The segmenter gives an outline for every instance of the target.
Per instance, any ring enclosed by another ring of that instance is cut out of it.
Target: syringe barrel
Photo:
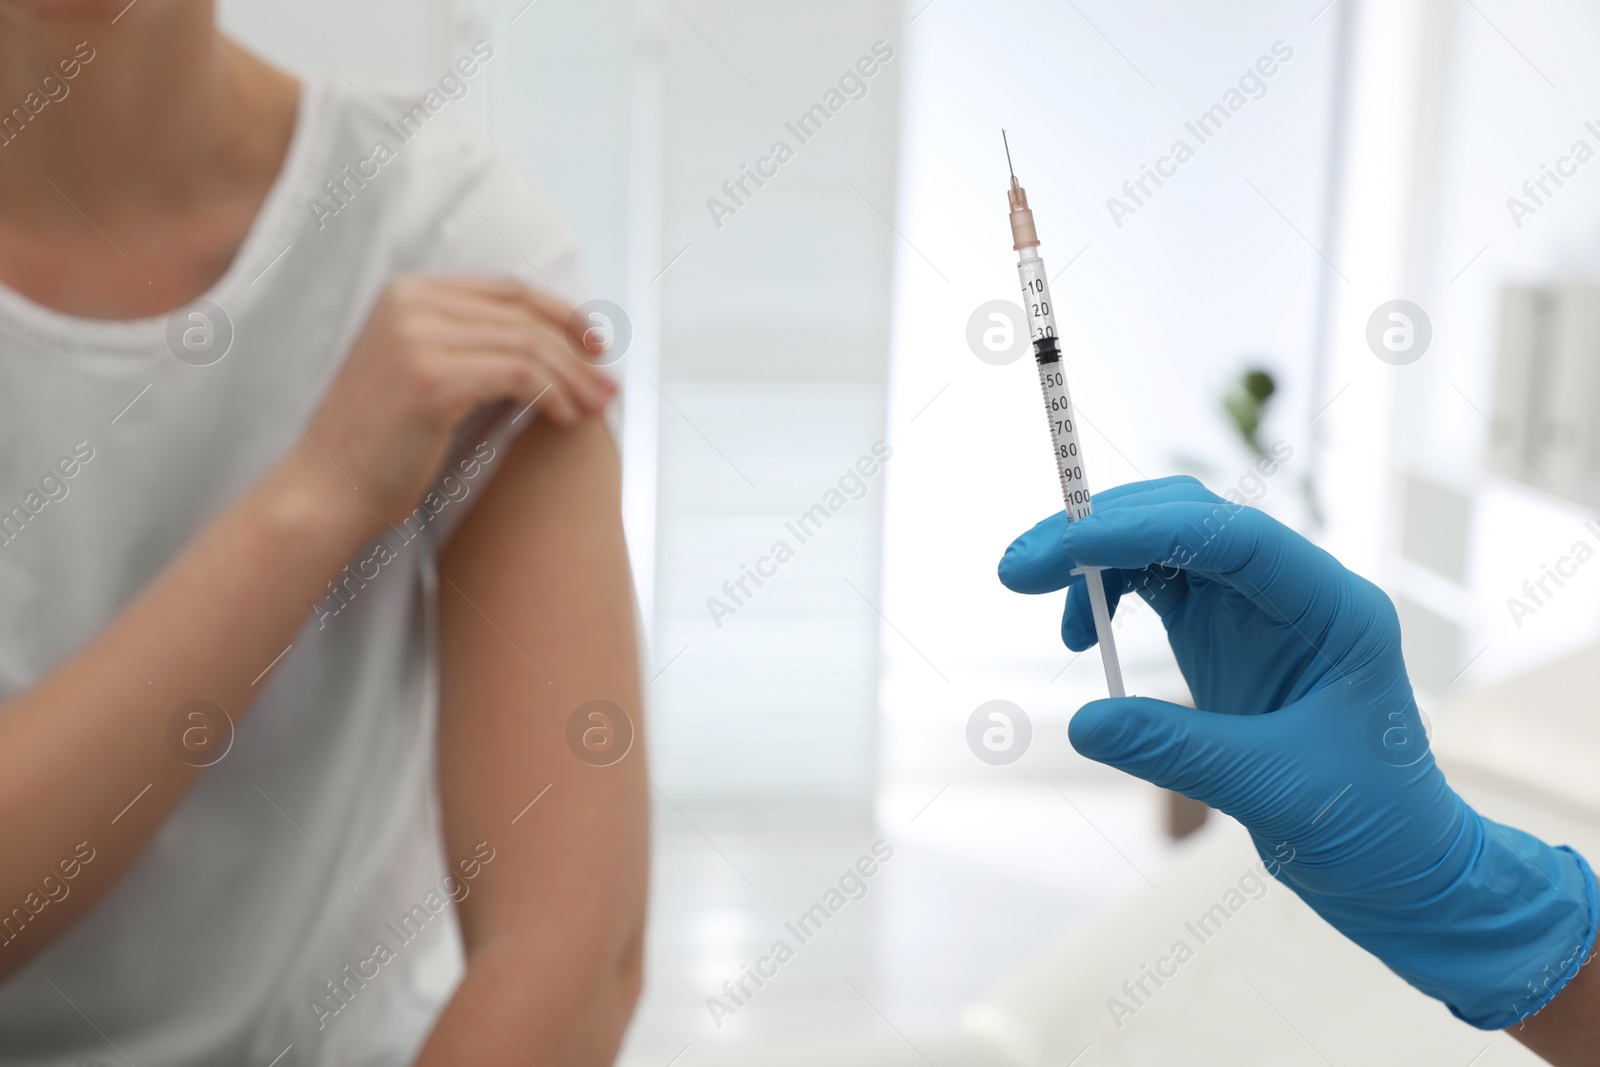
[[[1069,521],[1075,521],[1093,512],[1078,439],[1078,422],[1065,376],[1046,270],[1042,259],[1030,248],[1021,254],[1018,266],[1028,324],[1047,414],[1066,514]]]

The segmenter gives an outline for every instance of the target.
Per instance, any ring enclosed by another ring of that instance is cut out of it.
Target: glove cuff
[[[1582,856],[1566,846],[1553,847],[1528,834],[1471,813],[1463,831],[1464,861],[1449,884],[1405,907],[1375,910],[1368,901],[1342,900],[1301,892],[1302,898],[1331,923],[1422,992],[1443,1002],[1457,1018],[1483,1030],[1512,1028],[1548,1005],[1567,985],[1593,953],[1600,922],[1600,897],[1594,872]]]
[[[1563,886],[1560,879],[1545,889],[1547,904],[1518,926],[1540,921],[1541,916],[1551,924],[1548,934],[1540,940],[1539,951],[1524,968],[1523,985],[1516,990],[1513,998],[1496,1012],[1494,1003],[1480,1000],[1472,1015],[1447,998],[1444,1003],[1457,1018],[1484,1030],[1501,1030],[1516,1026],[1541,1011],[1561,993],[1594,954],[1597,931],[1600,927],[1600,897],[1594,872],[1583,856],[1567,846],[1542,846],[1557,863],[1538,865],[1542,867],[1565,866],[1581,885],[1581,904],[1572,885]],[[1527,840],[1538,840],[1512,830]],[[1510,830],[1493,823],[1498,831]]]

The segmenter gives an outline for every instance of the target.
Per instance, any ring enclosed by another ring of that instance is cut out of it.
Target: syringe
[[[1093,512],[1077,432],[1077,420],[1066,383],[1045,266],[1038,253],[1039,241],[1025,192],[1016,178],[1009,154],[1009,145],[1002,130],[1010,178],[1010,224],[1016,250],[1024,304],[1054,447],[1067,520],[1072,523]],[[1102,568],[1085,566],[1071,572],[1083,575],[1090,602],[1108,690],[1111,697],[1124,697],[1125,693],[1102,575]]]

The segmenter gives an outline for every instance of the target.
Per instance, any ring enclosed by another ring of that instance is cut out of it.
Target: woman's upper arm
[[[648,858],[648,790],[644,756],[635,605],[620,517],[620,475],[616,450],[604,424],[592,419],[566,429],[538,421],[512,443],[502,465],[442,554],[440,563],[441,657],[440,779],[447,857],[458,878],[477,852],[494,856],[466,881],[459,908],[469,958],[487,951],[523,952],[537,939],[539,955],[575,953],[601,967],[614,955],[634,952],[643,920]],[[634,729],[632,749],[609,766],[580,759],[568,745],[568,719],[580,705],[605,700],[623,711]]]

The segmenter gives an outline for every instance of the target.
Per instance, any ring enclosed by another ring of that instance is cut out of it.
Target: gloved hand
[[[1090,702],[1070,721],[1070,740],[1079,753],[1220,809],[1247,827],[1266,866],[1327,921],[1465,1021],[1486,1029],[1508,1027],[1545,1006],[1577,972],[1596,938],[1596,878],[1581,856],[1480,816],[1451,789],[1431,754],[1402,658],[1397,614],[1385,593],[1267,515],[1216,497],[1193,478],[1177,477],[1123,486],[1094,496],[1094,514],[1070,525],[1057,513],[1015,540],[999,565],[1000,580],[1014,592],[1044,593],[1071,586],[1061,633],[1069,648],[1087,650],[1096,638],[1079,565],[1101,566],[1113,610],[1122,593],[1137,592],[1159,613],[1198,710],[1140,696]]]

